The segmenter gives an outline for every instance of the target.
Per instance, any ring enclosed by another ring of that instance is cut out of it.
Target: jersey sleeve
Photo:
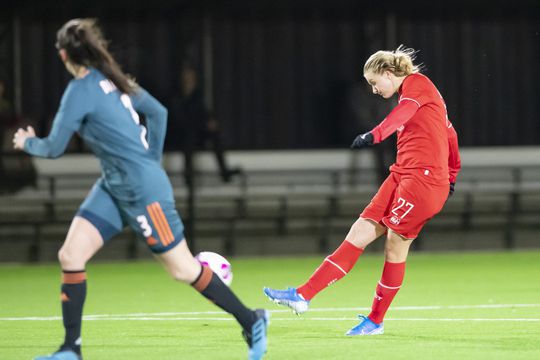
[[[25,141],[24,150],[29,154],[40,157],[52,158],[56,158],[63,154],[74,132],[78,131],[85,117],[91,110],[91,106],[83,84],[76,81],[71,81],[62,97],[59,109],[57,112],[53,121],[51,130],[49,134],[46,138],[30,138]]]
[[[402,84],[399,100],[400,104],[403,101],[408,100],[417,103],[418,107],[421,107],[425,105],[430,102],[430,93],[429,89],[430,85],[430,81],[424,76],[420,74],[412,74],[407,77]]]
[[[53,125],[50,134],[45,138],[32,137],[26,140],[24,146],[24,151],[35,156],[47,158],[56,158],[62,155],[65,151],[70,140],[73,135],[74,131],[64,127]]]
[[[447,132],[448,136],[449,152],[448,166],[449,170],[449,183],[455,183],[459,172],[461,168],[461,162],[459,150],[458,145],[458,139],[457,134],[452,124],[448,120]]]
[[[384,120],[370,132],[373,134],[374,140],[374,144],[379,143],[388,137],[396,131],[399,127],[403,126],[406,122],[412,118],[419,108],[418,104],[416,102],[409,100],[404,100],[398,104]]]
[[[133,106],[136,111],[141,113],[145,116],[148,133],[148,138],[149,150],[152,157],[160,161],[162,156],[167,124],[167,109],[157,100],[141,87],[139,87],[134,94],[131,94],[131,98]]]

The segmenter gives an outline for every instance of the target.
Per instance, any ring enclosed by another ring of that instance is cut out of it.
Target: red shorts
[[[424,225],[429,220],[441,210],[447,200],[449,191],[449,185],[445,184],[437,185],[431,184],[424,181],[417,175],[399,174],[391,172],[369,204],[359,217],[372,220],[392,230],[406,239],[415,239]]]

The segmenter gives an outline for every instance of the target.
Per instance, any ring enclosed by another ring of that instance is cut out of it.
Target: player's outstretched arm
[[[418,102],[406,99],[401,101],[381,123],[369,132],[357,136],[353,142],[350,148],[362,148],[380,143],[396,131],[400,127],[407,123],[406,122],[412,118],[419,108]]]
[[[58,125],[59,124],[54,124],[49,135],[45,138],[39,138],[35,136],[34,128],[28,126],[27,130],[20,129],[15,133],[14,140],[14,148],[22,150],[32,155],[47,158],[57,158],[63,154],[70,140],[73,135],[74,131]]]
[[[50,133],[46,138],[37,138],[32,128],[30,133],[28,127],[26,131],[20,128],[15,135],[14,140],[14,147],[35,156],[49,158],[56,158],[62,155],[65,151],[73,134],[80,128],[82,121],[89,112],[91,104],[87,101],[88,97],[85,87],[80,83],[73,81],[68,85],[62,97],[59,109],[55,116]]]
[[[406,99],[400,102],[380,124],[375,127],[372,131],[374,138],[374,144],[378,144],[387,138],[392,134],[397,131],[397,129],[406,124],[416,113],[419,108],[418,102]]]

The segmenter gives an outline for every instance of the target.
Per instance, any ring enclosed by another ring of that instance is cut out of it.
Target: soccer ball
[[[220,255],[214,252],[205,251],[200,253],[196,255],[196,259],[203,265],[208,266],[227,286],[231,285],[233,277],[232,269],[231,265],[227,259]]]

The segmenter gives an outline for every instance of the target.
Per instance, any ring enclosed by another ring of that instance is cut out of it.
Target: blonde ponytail
[[[395,51],[378,51],[369,57],[364,66],[364,74],[371,72],[375,74],[381,74],[385,71],[390,71],[396,76],[400,77],[410,75],[410,74],[420,72],[422,66],[413,64],[415,59],[417,51],[411,48],[407,48],[403,45],[400,45]]]

